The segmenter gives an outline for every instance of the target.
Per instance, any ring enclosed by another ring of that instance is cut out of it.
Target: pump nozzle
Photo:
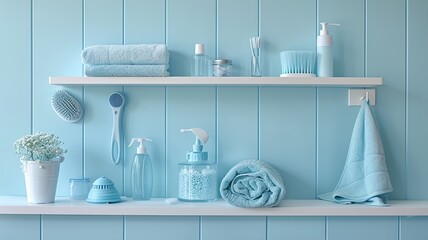
[[[151,141],[153,140],[146,138],[143,137],[139,138],[132,138],[132,139],[128,147],[131,147],[134,142],[139,142],[139,146],[137,148],[137,154],[146,154],[146,150],[143,143],[147,140],[147,141]]]
[[[193,132],[197,139],[198,139],[204,143],[205,144],[208,140],[209,136],[208,135],[203,129],[199,128],[192,128],[190,129],[183,129],[179,130],[183,133],[184,132]]]
[[[201,152],[203,148],[202,142],[203,143],[205,144],[208,140],[209,136],[208,135],[203,129],[199,128],[193,128],[189,129],[183,129],[179,130],[183,133],[184,132],[193,132],[193,134],[197,137],[193,146],[193,151],[196,152]]]
[[[191,128],[189,129],[183,129],[179,130],[183,133],[184,132],[191,132],[196,136],[196,140],[193,146],[193,151],[189,151],[186,153],[186,157],[188,161],[204,161],[208,159],[208,155],[207,152],[203,152],[203,147],[202,143],[204,143],[205,144],[208,140],[208,135],[203,129],[197,128]]]
[[[321,24],[320,22],[321,26],[320,35],[328,35],[327,25],[338,26],[340,26],[340,24],[336,23],[321,22]]]

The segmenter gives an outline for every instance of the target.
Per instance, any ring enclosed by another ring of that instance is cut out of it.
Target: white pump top
[[[327,25],[340,26],[340,24],[334,23],[322,22],[320,23],[321,25],[320,35],[328,35]]]
[[[192,151],[187,151],[186,156],[187,161],[192,162],[197,162],[204,161],[208,160],[208,153],[205,151],[203,151],[203,147],[202,143],[205,144],[208,140],[209,136],[208,135],[203,129],[199,128],[192,128],[188,129],[183,129],[179,130],[183,133],[184,132],[191,132],[196,136],[196,140],[192,147]]]
[[[196,137],[205,144],[208,140],[209,136],[208,135],[203,129],[199,128],[192,128],[190,129],[183,129],[179,130],[183,133],[184,132],[193,132]]]
[[[328,33],[327,25],[338,26],[340,26],[340,24],[335,23],[321,22],[321,27],[320,34],[317,38],[317,46],[328,46],[332,45],[333,41],[331,36]]]
[[[140,138],[132,138],[132,139],[128,147],[131,147],[132,144],[137,141],[138,143],[139,141],[139,147],[138,145],[136,153],[139,154],[147,154],[146,152],[146,148],[145,148],[143,143],[146,139],[148,141],[152,141],[152,140],[147,138],[142,137]]]

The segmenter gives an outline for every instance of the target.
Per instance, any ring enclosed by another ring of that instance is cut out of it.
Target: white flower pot
[[[56,192],[58,176],[59,174],[60,164],[63,160],[63,157],[58,161],[21,161],[22,165],[22,169],[25,176],[25,180],[27,197],[27,201],[30,203],[50,203],[54,202]]]

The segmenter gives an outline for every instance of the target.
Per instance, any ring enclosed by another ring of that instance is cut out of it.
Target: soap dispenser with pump
[[[148,200],[151,198],[153,185],[153,173],[151,160],[149,156],[146,151],[146,149],[144,145],[144,141],[152,141],[151,139],[140,137],[142,138],[132,138],[129,148],[135,142],[139,142],[139,146],[137,148],[132,165],[131,172],[131,176],[132,196],[133,200]]]
[[[333,77],[333,40],[331,36],[328,32],[327,25],[340,26],[340,24],[334,23],[321,22],[321,27],[320,34],[317,38],[317,77]]]
[[[197,202],[214,201],[217,197],[217,167],[215,161],[209,161],[207,152],[203,150],[203,146],[208,140],[208,135],[202,128],[193,128],[189,129],[181,129],[181,132],[191,132],[196,136],[196,140],[191,151],[186,152],[186,161],[179,163],[179,188],[178,199],[182,201],[190,201]]]

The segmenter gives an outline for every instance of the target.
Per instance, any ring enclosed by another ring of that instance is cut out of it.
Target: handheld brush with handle
[[[58,116],[65,121],[70,122],[76,122],[80,120],[83,114],[83,110],[81,105],[78,100],[77,100],[70,94],[65,90],[57,90],[53,95],[51,99],[51,105],[53,109]]]
[[[117,165],[120,161],[121,153],[123,148],[121,130],[121,118],[122,120],[121,114],[125,101],[125,100],[124,96],[120,93],[119,92],[115,92],[110,95],[109,100],[112,109],[113,115],[112,141],[111,146],[111,158],[113,163]]]

